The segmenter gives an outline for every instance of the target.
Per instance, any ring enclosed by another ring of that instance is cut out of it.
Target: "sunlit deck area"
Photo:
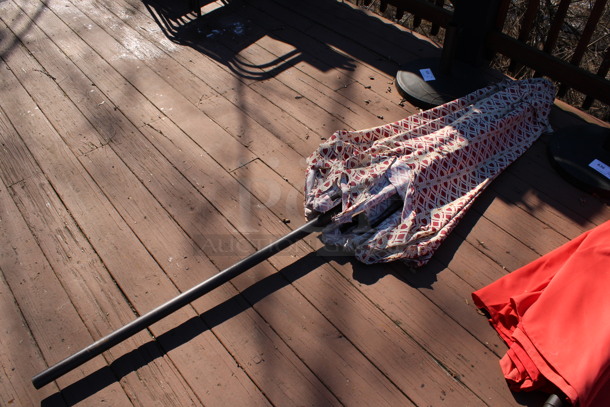
[[[427,265],[415,271],[401,263],[367,265],[323,247],[314,234],[38,391],[31,385],[31,377],[303,224],[304,160],[337,129],[363,129],[398,120],[419,111],[400,96],[393,81],[398,68],[409,60],[439,55],[441,49],[429,40],[347,3],[329,0],[263,0],[203,5],[201,18],[188,8],[190,2],[123,0],[3,0],[0,7],[0,406],[335,406],[541,406],[547,395],[540,393],[519,394],[510,392],[498,364],[507,347],[471,301],[471,293],[610,219],[610,207],[599,198],[575,188],[558,175],[547,159],[547,134],[496,179],[480,197]],[[584,119],[556,105],[550,121],[558,129]]]

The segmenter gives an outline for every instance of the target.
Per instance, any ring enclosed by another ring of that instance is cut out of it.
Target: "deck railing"
[[[573,0],[474,0],[447,1],[442,0],[374,0],[379,2],[379,11],[387,13],[391,5],[395,20],[401,20],[405,12],[413,15],[412,26],[416,27],[424,20],[430,23],[430,35],[436,35],[440,28],[453,29],[457,34],[455,57],[471,63],[488,63],[499,54],[507,61],[507,73],[512,75],[529,69],[529,76],[545,76],[559,84],[559,97],[563,97],[570,88],[582,94],[580,108],[589,109],[595,99],[610,106],[610,82],[607,78],[610,67],[610,36],[608,0],[585,1]],[[597,50],[598,59],[593,62],[589,61],[583,66],[583,56],[590,47],[604,45],[605,49]],[[570,46],[558,49],[559,41],[566,42],[565,35],[570,36]],[[583,24],[576,28],[572,18],[576,11]],[[519,16],[517,24],[507,24],[507,16]],[[358,4],[370,6],[373,0],[360,0]]]

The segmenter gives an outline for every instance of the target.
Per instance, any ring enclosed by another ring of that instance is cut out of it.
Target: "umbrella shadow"
[[[252,7],[239,0],[223,0],[221,6],[216,2],[205,0],[199,0],[204,12],[199,18],[192,8],[192,2],[177,2],[170,0],[142,0],[147,9],[168,39],[179,45],[190,47],[226,66],[238,77],[251,80],[263,80],[271,78],[301,62],[306,62],[322,71],[337,68],[353,70],[355,65],[352,59],[335,51],[326,44],[320,43],[316,46],[316,57],[311,57],[309,53],[302,52],[295,44],[293,49],[279,56],[272,56],[264,62],[254,63],[242,56],[242,52],[266,36],[282,42],[287,42],[279,38],[281,32],[287,27],[284,22],[271,22],[262,18]],[[335,66],[330,67],[320,61],[335,61]]]
[[[214,307],[184,322],[150,341],[119,357],[107,365],[51,395],[41,402],[41,406],[68,405],[75,405],[130,374],[164,356],[173,350],[185,344],[204,333],[237,316],[247,310],[266,297],[296,281],[327,262],[327,258],[314,252],[297,260],[293,263],[279,271],[260,280],[239,293]]]
[[[415,266],[399,261],[380,264],[365,264],[356,260],[352,260],[353,279],[363,285],[371,285],[375,284],[380,280],[388,276],[391,276],[404,283],[414,288],[420,289],[423,288],[432,289],[437,280],[437,275],[448,268],[443,262],[437,261],[435,255],[428,264],[417,268]],[[457,250],[457,246],[451,249]],[[444,253],[449,250],[443,250]]]
[[[329,262],[335,263],[342,266],[349,264],[351,268],[353,280],[363,285],[373,285],[382,279],[391,276],[404,283],[414,288],[433,288],[433,285],[437,280],[436,276],[448,267],[443,262],[436,260],[436,254],[429,263],[419,268],[402,261],[395,261],[386,263],[366,264],[359,261],[354,257],[354,253],[339,247],[325,246],[316,252],[316,256],[324,257]],[[452,255],[460,246],[453,244],[442,248],[443,257]]]

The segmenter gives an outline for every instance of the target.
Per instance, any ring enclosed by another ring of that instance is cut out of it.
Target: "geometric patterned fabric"
[[[425,264],[486,186],[510,164],[525,152],[541,133],[549,129],[548,118],[555,94],[555,87],[546,79],[536,78],[519,81],[504,81],[476,91],[466,96],[396,122],[360,131],[337,131],[308,158],[305,191],[305,214],[310,219],[340,204],[342,210],[323,231],[322,238],[325,244],[341,246],[352,252],[363,263],[387,262],[401,259],[417,266]],[[387,215],[388,207],[398,199],[403,208]]]

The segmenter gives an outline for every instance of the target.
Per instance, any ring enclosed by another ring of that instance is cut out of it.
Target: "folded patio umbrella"
[[[500,362],[502,370],[512,390],[548,389],[550,384],[557,387],[578,407],[607,407],[610,402],[610,221],[608,221],[533,262],[505,276],[488,286],[473,293],[475,304],[489,313],[491,323],[510,348]]]
[[[47,369],[31,379],[35,387],[40,388],[242,273],[306,236],[328,225],[324,232],[325,242],[353,248],[358,259],[366,263],[406,259],[423,264],[458,221],[474,199],[492,179],[524,152],[548,126],[548,115],[554,99],[554,87],[542,78],[522,81],[507,81],[477,91],[465,97],[394,123],[363,131],[338,131],[310,157],[306,183],[306,212],[309,222],[238,262]]]
[[[340,204],[342,209],[323,233],[323,241],[328,244],[343,246],[354,253],[357,259],[365,263],[386,262],[401,259],[419,265],[425,264],[486,186],[533,143],[549,127],[548,116],[556,93],[553,85],[543,78],[518,81],[505,81],[476,91],[464,97],[393,123],[361,131],[338,131],[309,158],[306,182],[306,215],[312,217]],[[373,223],[390,206],[390,196],[397,196],[403,202],[402,209],[387,217],[375,227],[366,227],[367,223]],[[362,218],[359,226],[347,226],[357,214]]]

